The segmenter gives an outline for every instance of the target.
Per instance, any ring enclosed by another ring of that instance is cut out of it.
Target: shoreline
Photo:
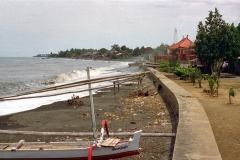
[[[85,80],[87,79],[87,74],[85,78],[86,71],[85,73],[85,67],[81,67],[87,65],[94,67],[95,64],[100,67],[94,68],[92,77],[98,78],[110,76],[113,74],[115,75],[130,74],[137,72],[141,72],[142,69],[130,67],[128,66],[128,62],[124,62],[120,61],[119,62],[101,61],[105,63],[94,61],[89,62],[87,61],[84,62],[80,61],[75,61],[70,63],[79,64],[80,68],[74,68],[70,65],[66,65],[67,71],[60,71],[55,76],[55,73],[50,75],[46,76],[48,78],[41,78],[41,76],[46,74],[43,72],[39,74],[40,76],[33,77],[36,79],[31,80],[31,77],[29,81],[32,81],[30,87],[28,87],[29,82],[24,80],[18,80],[22,82],[21,83],[17,81],[9,83],[1,82],[2,86],[0,89],[2,91],[1,98],[32,91],[42,89],[73,82]],[[66,95],[62,94],[58,97],[54,98],[46,96],[43,96],[44,100],[42,100],[39,98],[31,100],[32,99],[25,100],[23,99],[19,101],[0,101],[1,106],[0,108],[2,111],[0,116],[5,115],[9,115],[13,113],[20,112],[34,108],[40,107],[42,105],[48,104],[63,98],[67,99],[71,97],[72,93],[66,93]],[[56,60],[57,65],[62,63],[69,64],[70,61]],[[50,70],[55,70],[52,64],[55,63],[55,59],[54,61],[50,62],[43,62],[49,64],[50,64]],[[81,97],[87,95],[88,93],[87,91],[82,93],[84,94],[80,94]],[[33,60],[37,62],[41,63],[41,60]],[[19,75],[25,75],[21,71]],[[85,87],[85,86],[79,86],[82,91],[81,87]],[[59,90],[57,93],[61,91]],[[18,105],[21,104],[22,106]],[[26,61],[26,59],[23,60]],[[10,78],[11,81],[11,75]],[[86,87],[87,88],[87,84]]]
[[[137,85],[137,81],[132,85],[124,84],[120,86],[120,90],[114,97],[113,88],[104,89],[93,95],[95,110],[97,129],[100,130],[101,124],[101,120],[105,119],[107,120],[110,132],[117,132],[121,129],[124,132],[133,132],[142,129],[145,133],[149,132],[156,133],[170,133],[173,129],[171,123],[173,120],[162,97],[157,94],[157,90],[148,77],[144,77],[142,85]],[[45,132],[49,131],[62,132],[66,131],[71,132],[92,132],[92,126],[90,114],[90,108],[89,97],[83,97],[85,106],[74,108],[74,106],[69,106],[66,101],[60,101],[49,105],[45,105],[33,110],[23,112],[12,115],[0,117],[0,125],[2,130],[10,130],[41,131]],[[123,159],[163,159],[167,157],[171,157],[173,148],[172,144],[175,138],[171,137],[142,137],[140,142],[141,154],[137,156],[125,158]],[[67,141],[79,139],[87,140],[87,139],[91,140],[91,137],[54,136],[8,135],[4,134],[0,134],[0,142],[14,142],[24,138],[27,141]],[[135,97],[134,93],[140,89],[149,90],[149,96],[144,97],[140,96]],[[124,138],[130,138],[128,135]]]

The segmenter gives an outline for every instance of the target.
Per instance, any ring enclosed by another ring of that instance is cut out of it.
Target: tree
[[[139,56],[140,55],[140,51],[142,51],[138,48],[140,47],[136,47],[133,51],[133,56]]]
[[[167,50],[168,46],[167,44],[162,43],[155,49],[154,54],[167,54]]]
[[[109,51],[105,48],[102,48],[98,51],[102,54],[107,53]]]
[[[140,49],[141,53],[142,52],[146,49],[145,48],[143,45]]]
[[[127,49],[126,45],[123,45],[121,48],[122,51],[127,51]]]
[[[121,48],[120,48],[118,44],[115,44],[111,46],[112,48],[112,50],[119,51],[120,51]]]
[[[130,56],[132,54],[133,50],[128,48],[128,47],[125,46],[127,45],[124,45],[120,48],[122,53],[125,53],[125,56]]]
[[[220,69],[220,66],[223,60],[230,62],[235,62],[240,54],[239,49],[238,36],[236,36],[236,29],[233,24],[231,25],[227,24],[222,18],[222,15],[218,12],[217,8],[215,8],[215,12],[211,11],[210,10],[209,15],[206,19],[205,24],[199,21],[197,34],[194,46],[195,52],[196,53],[198,58],[204,60],[210,65],[214,64],[215,63]]]
[[[240,43],[240,22],[236,28],[236,32],[238,33],[236,33],[238,37],[239,45]]]

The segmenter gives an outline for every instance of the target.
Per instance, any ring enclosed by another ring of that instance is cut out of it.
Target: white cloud
[[[182,35],[188,35],[193,40],[195,39],[198,21],[204,21],[208,15],[208,11],[213,10],[217,7],[224,20],[229,23],[233,22],[237,25],[240,21],[240,1],[232,0],[228,1],[222,0],[201,0],[197,1],[187,0],[154,0],[150,1],[144,0],[139,1],[125,0],[99,0],[101,1],[93,0],[52,0],[48,1],[40,0],[33,1],[27,0],[0,0],[0,47],[4,52],[0,52],[0,56],[5,56],[6,53],[11,56],[21,54],[24,56],[32,56],[38,53],[46,53],[55,52],[72,48],[94,48],[98,49],[103,47],[110,48],[112,44],[126,45],[133,48],[139,46],[148,46],[155,47],[163,43],[171,44],[173,42],[174,28],[177,28],[179,40]]]

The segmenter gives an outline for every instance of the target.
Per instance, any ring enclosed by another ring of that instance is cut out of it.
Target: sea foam
[[[38,80],[31,79],[31,75],[27,76],[30,78],[25,83],[24,81],[13,83],[9,88],[14,86],[15,92],[10,92],[15,94],[19,93],[46,88],[79,81],[86,80],[87,78],[86,66],[91,66],[90,75],[91,79],[95,78],[111,76],[125,74],[133,72],[128,68],[128,62],[89,61],[79,60],[73,60],[55,59],[51,59],[51,61],[43,62],[39,60],[32,59],[35,60],[36,68],[38,63],[47,63],[43,66],[41,65],[40,67],[45,67],[46,69],[39,70],[38,72],[34,71],[32,74],[37,78],[43,76],[44,81],[40,79]],[[7,115],[34,109],[39,107],[43,105],[51,104],[58,101],[66,101],[71,98],[73,94],[77,95],[81,97],[88,96],[89,92],[87,91],[82,92],[82,90],[87,90],[89,85],[82,85],[84,86],[75,87],[67,89],[62,90],[58,90],[36,94],[32,94],[31,96],[47,96],[40,98],[33,98],[14,100],[0,101],[0,116]],[[92,84],[92,88],[112,85],[112,82],[102,82],[100,83]],[[61,69],[63,71],[54,76],[55,72]],[[19,75],[25,74],[23,69],[23,71],[19,70]],[[24,60],[22,65],[29,65]],[[50,82],[54,80],[54,83],[42,83],[48,81]],[[48,63],[55,64],[50,66]],[[70,93],[64,94],[67,92],[72,92]],[[5,92],[9,95],[8,91]],[[93,90],[93,95],[95,92]],[[21,98],[20,96],[16,98]],[[54,95],[56,96],[49,96]]]

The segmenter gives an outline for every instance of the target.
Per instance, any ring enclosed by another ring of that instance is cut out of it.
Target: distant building
[[[88,52],[84,54],[83,53],[82,58],[87,58],[88,59],[92,58],[93,54],[92,52]]]
[[[110,51],[110,55],[113,56],[118,57],[116,58],[121,58],[126,57],[126,53],[123,53],[118,51],[114,49],[113,49]]]
[[[160,60],[161,60],[168,62],[174,55],[174,53],[175,51],[178,57],[178,61],[183,64],[189,64],[190,61],[196,58],[196,56],[197,55],[193,54],[193,50],[194,42],[188,39],[188,35],[185,37],[183,36],[182,40],[174,44],[173,44],[167,48],[167,55],[163,54],[155,55],[154,58],[155,63],[156,63]]]
[[[179,62],[182,63],[189,63],[189,61],[196,58],[196,56],[197,55],[193,54],[193,50],[194,42],[189,39],[188,40],[188,35],[185,37],[183,36],[182,40],[181,40],[175,44],[172,44],[172,45],[168,47],[168,53],[169,55],[173,55],[173,53],[176,49],[177,55],[178,53]]]
[[[153,49],[150,47],[146,47],[141,53],[141,55],[149,55],[154,53],[154,49]]]
[[[159,54],[160,55],[155,55],[154,58],[154,62],[156,63],[160,60],[162,60],[166,62],[168,62],[170,59],[171,58],[173,57],[171,55]]]

